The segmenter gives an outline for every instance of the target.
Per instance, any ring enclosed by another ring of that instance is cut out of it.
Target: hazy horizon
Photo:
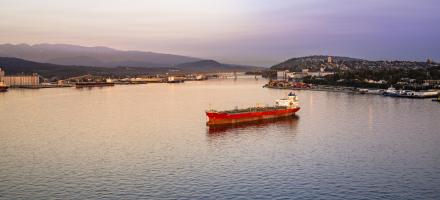
[[[121,50],[134,50],[173,54],[217,60],[226,63],[254,65],[267,67],[292,57],[315,55],[326,55],[345,56],[375,60],[425,60],[429,58],[440,61],[440,40],[438,36],[440,32],[440,15],[436,13],[440,7],[440,2],[432,0],[413,1],[405,0],[392,0],[384,2],[377,0],[356,1],[352,0],[339,0],[331,1],[317,0],[281,1],[245,0],[205,1],[201,0],[133,1],[127,2],[115,0],[75,1],[0,0],[0,17],[5,20],[0,21],[0,43],[25,44],[37,44],[41,43],[78,45],[90,47],[103,46]]]

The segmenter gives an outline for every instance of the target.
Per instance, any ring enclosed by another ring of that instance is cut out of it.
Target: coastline
[[[294,90],[300,90],[317,91],[338,92],[363,95],[369,94],[367,95],[376,95],[387,96],[384,89],[370,88],[360,88],[341,86],[319,85],[313,85],[309,87],[286,87],[274,86],[270,86],[267,84],[262,87],[265,88],[273,89]],[[408,98],[412,98],[421,99],[432,98],[437,96],[440,95],[440,90],[430,90],[429,92],[437,92],[437,95],[433,95],[423,96],[424,95],[417,96],[393,96],[391,97]],[[423,94],[424,92],[428,92],[429,91],[419,91]]]

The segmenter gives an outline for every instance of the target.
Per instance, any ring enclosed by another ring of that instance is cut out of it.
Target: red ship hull
[[[296,108],[291,108],[271,110],[267,111],[253,112],[235,113],[215,112],[206,112],[206,114],[209,119],[206,125],[220,125],[235,124],[239,123],[256,121],[272,119],[285,117],[292,116],[301,108],[298,107]]]
[[[0,92],[6,92],[7,91],[9,87],[7,86],[0,86]]]

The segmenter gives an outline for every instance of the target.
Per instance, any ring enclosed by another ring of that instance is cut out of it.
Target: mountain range
[[[8,74],[31,73],[38,73],[47,78],[64,78],[72,76],[88,74],[101,75],[134,75],[166,73],[170,71],[179,71],[183,73],[200,72],[220,72],[243,71],[254,71],[261,68],[256,67],[221,63],[214,60],[208,60],[199,58],[177,55],[138,51],[126,51],[118,50],[106,47],[88,47],[65,44],[37,44],[33,45],[23,44],[0,44],[0,67],[4,69]]]
[[[6,75],[27,74],[37,73],[42,76],[49,79],[55,79],[57,80],[72,77],[86,75],[88,74],[100,76],[132,76],[150,74],[156,74],[165,73],[174,68],[162,68],[154,67],[156,68],[138,67],[98,67],[82,66],[60,65],[48,63],[42,63],[25,60],[17,58],[4,57],[0,57],[0,68],[6,72]]]
[[[96,67],[84,66],[62,65],[47,63],[43,63],[25,60],[23,59],[8,57],[0,57],[0,68],[4,70],[7,75],[24,74],[28,74],[37,73],[42,76],[49,79],[61,79],[90,74],[100,76],[127,76],[152,75],[170,73],[210,73],[210,72],[253,71],[261,69],[261,68],[242,66],[224,64],[211,60],[204,60],[176,65],[172,67]]]
[[[15,45],[11,44],[0,44],[0,57],[13,57],[36,62],[57,64],[60,65],[85,66],[108,67],[116,67],[120,66],[129,67],[170,67],[178,64],[199,61],[203,59],[192,57],[151,52],[135,51],[123,51],[101,46],[95,47],[88,47],[65,44],[37,44],[33,45],[23,44],[19,44]]]

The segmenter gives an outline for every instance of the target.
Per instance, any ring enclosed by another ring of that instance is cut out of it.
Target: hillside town
[[[284,89],[300,89],[338,91],[378,94],[385,94],[387,89],[394,88],[401,93],[411,91],[426,91],[416,97],[430,97],[437,96],[440,89],[440,65],[429,59],[425,62],[395,61],[367,61],[342,57],[338,57],[334,59],[330,56],[326,57],[320,56],[309,57],[292,59],[272,67],[269,73],[270,81],[264,87]],[[398,95],[404,97],[406,95]]]

